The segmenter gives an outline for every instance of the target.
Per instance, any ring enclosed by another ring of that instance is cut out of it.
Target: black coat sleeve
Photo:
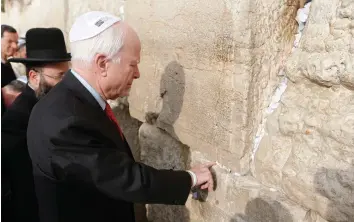
[[[136,162],[123,151],[111,143],[91,122],[79,117],[70,117],[63,120],[51,123],[56,125],[54,130],[49,130],[46,133],[49,137],[51,149],[51,165],[55,176],[59,181],[68,182],[79,182],[85,185],[93,188],[113,198],[121,199],[129,202],[152,203],[182,205],[186,203],[191,186],[191,179],[189,173],[184,171],[158,170],[141,163]]]

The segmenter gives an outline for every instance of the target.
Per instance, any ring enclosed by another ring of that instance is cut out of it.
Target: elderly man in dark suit
[[[69,222],[85,221],[100,222],[129,222],[134,221],[133,202],[184,205],[192,187],[199,186],[203,189],[213,190],[213,182],[210,167],[215,163],[209,163],[193,168],[189,171],[158,170],[138,162],[134,161],[130,148],[106,100],[128,95],[134,79],[140,76],[138,66],[141,48],[138,36],[126,23],[122,22],[116,17],[104,12],[95,11],[87,13],[77,18],[72,27],[70,33],[72,60],[72,70],[67,73],[62,82],[57,85],[34,108],[30,118],[28,130],[28,147],[33,162],[35,183],[37,191],[41,221],[50,222],[64,221]]]
[[[28,83],[23,91],[15,100],[5,113],[2,119],[1,135],[2,163],[2,181],[9,181],[11,194],[12,212],[11,221],[39,221],[37,202],[35,194],[34,184],[32,170],[32,164],[29,155],[27,145],[27,128],[30,115],[32,109],[39,99],[45,95],[50,89],[60,81],[69,68],[68,61],[72,58],[67,52],[63,34],[61,30],[56,28],[35,28],[30,30],[26,33],[27,41],[27,58],[13,58],[8,61],[24,63],[27,68],[27,75]],[[2,213],[10,213],[10,210]]]

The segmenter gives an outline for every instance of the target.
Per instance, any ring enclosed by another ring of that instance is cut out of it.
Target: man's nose
[[[136,79],[140,78],[140,72],[138,67],[135,72],[134,77]]]

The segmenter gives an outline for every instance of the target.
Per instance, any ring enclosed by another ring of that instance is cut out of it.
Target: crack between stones
[[[262,139],[265,134],[265,128],[268,117],[278,108],[281,102],[281,98],[285,91],[287,87],[288,79],[284,74],[284,68],[281,68],[278,76],[282,76],[280,81],[271,98],[268,106],[263,112],[263,117],[260,124],[259,124],[257,132],[255,137],[253,141],[254,143],[251,155],[250,168],[252,175],[255,175],[255,157],[259,149],[259,145]],[[295,42],[294,40],[292,51],[289,56],[291,56],[294,52],[299,46],[299,42],[300,42],[303,30],[308,18],[309,12],[306,18],[301,17],[301,13],[300,10],[303,10],[307,5],[309,9],[312,2],[308,2],[304,7],[299,9],[297,15],[296,19],[298,23],[298,31],[295,36]]]

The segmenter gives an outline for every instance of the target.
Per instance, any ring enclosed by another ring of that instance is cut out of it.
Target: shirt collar
[[[89,91],[99,104],[101,106],[102,110],[104,110],[106,106],[106,102],[105,101],[93,87],[83,78],[76,72],[72,69],[71,68],[71,73],[78,79],[85,88]]]

